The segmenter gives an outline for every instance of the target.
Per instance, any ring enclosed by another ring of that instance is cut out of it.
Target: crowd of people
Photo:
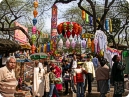
[[[104,58],[100,58],[95,55],[93,58],[88,53],[86,59],[82,58],[78,58],[74,53],[69,59],[66,55],[62,60],[62,62],[58,63],[59,62],[54,62],[54,60],[50,60],[44,59],[36,60],[34,61],[33,76],[32,85],[31,87],[25,84],[25,81],[18,80],[18,84],[15,75],[15,74],[13,70],[15,67],[16,63],[16,59],[12,56],[8,58],[5,66],[1,68],[0,69],[0,97],[14,97],[15,89],[17,85],[21,90],[23,88],[30,91],[32,96],[35,97],[60,97],[58,92],[64,92],[64,95],[68,95],[72,91],[77,94],[77,97],[85,97],[86,91],[88,87],[88,94],[90,95],[92,92],[92,83],[96,78],[97,82],[97,91],[100,92],[100,97],[106,97],[106,93],[110,92],[110,82],[114,87],[114,96],[112,97],[122,97],[122,93],[124,92],[124,77],[123,70],[125,69],[125,65],[122,65],[121,62],[120,58],[117,54],[112,58],[113,64],[111,69],[111,64]]]

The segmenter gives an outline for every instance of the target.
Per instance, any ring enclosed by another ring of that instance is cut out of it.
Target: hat
[[[85,62],[79,62],[76,64],[81,65]]]

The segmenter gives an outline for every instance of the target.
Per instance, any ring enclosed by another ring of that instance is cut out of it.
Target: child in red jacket
[[[84,71],[86,70],[81,67],[83,63],[84,62],[79,62],[77,63],[77,67],[78,68],[74,69],[74,84],[77,85],[77,97],[84,97],[84,81],[83,74],[88,72]],[[81,90],[80,91],[80,89],[81,89]]]

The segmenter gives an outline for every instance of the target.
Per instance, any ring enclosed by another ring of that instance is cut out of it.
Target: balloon
[[[35,26],[37,22],[37,19],[35,17],[33,20],[33,25]]]

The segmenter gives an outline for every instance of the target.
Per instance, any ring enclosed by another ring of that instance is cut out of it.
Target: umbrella
[[[40,59],[47,58],[48,55],[45,53],[35,53],[29,56],[31,57],[29,58],[34,59]]]
[[[27,59],[18,59],[17,62],[23,62],[21,63],[27,62],[31,62],[31,60]]]

